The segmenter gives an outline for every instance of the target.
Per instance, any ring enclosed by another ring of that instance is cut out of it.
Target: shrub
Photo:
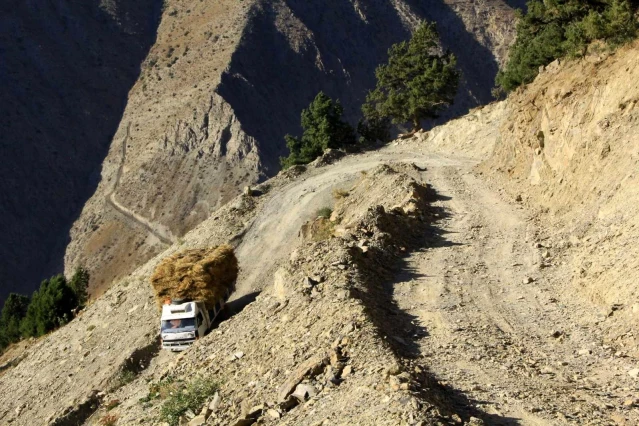
[[[20,327],[21,334],[25,337],[38,337],[66,323],[71,320],[73,311],[77,306],[77,300],[75,295],[63,275],[58,275],[42,282],[40,288],[33,293],[25,318],[22,321]]]
[[[88,287],[90,278],[90,274],[84,267],[80,266],[75,271],[72,277],[69,282],[69,286],[75,295],[79,307],[84,307],[88,299]]]
[[[303,130],[302,138],[297,138],[290,135],[285,135],[285,141],[290,153],[288,157],[280,158],[281,165],[286,168],[299,164],[307,164],[321,155],[328,148],[336,149],[355,144],[356,140],[353,128],[341,119],[343,108],[338,100],[334,101],[321,91],[311,103],[308,108],[303,110],[301,116],[301,123]]]
[[[384,119],[390,118],[396,125],[411,122],[414,130],[421,130],[421,121],[428,118],[436,118],[438,111],[452,104],[456,94],[460,75],[456,68],[456,57],[448,51],[440,55],[438,34],[434,23],[422,23],[417,29],[410,40],[393,45],[388,52],[389,58],[387,63],[378,67],[376,71],[377,84],[375,89],[369,93],[362,108],[363,115],[369,123],[368,127],[362,125],[363,136],[370,135],[377,137],[377,133],[383,130]]]
[[[112,414],[107,414],[100,419],[99,424],[102,426],[115,426],[117,422],[118,418],[116,415]]]
[[[218,384],[214,381],[209,379],[199,378],[191,382],[184,388],[177,388],[172,392],[168,396],[164,402],[160,410],[160,420],[166,422],[172,426],[177,425],[181,416],[185,414],[187,410],[198,412],[202,406],[214,393],[218,388]]]
[[[527,13],[520,14],[517,29],[517,38],[510,51],[510,57],[504,69],[499,72],[496,81],[503,90],[510,91],[521,85],[531,82],[536,76],[540,67],[548,64],[558,58],[566,56],[579,56],[585,54],[589,43],[598,39],[608,42],[611,47],[617,46],[635,37],[637,33],[637,20],[635,15],[639,6],[637,0],[555,0],[551,1],[529,0],[527,4]]]
[[[333,198],[338,199],[344,198],[348,196],[349,195],[349,191],[344,189],[334,188],[332,192]]]
[[[125,369],[121,369],[114,381],[113,385],[112,390],[115,390],[124,386],[134,381],[137,375],[132,371]]]
[[[318,209],[316,212],[316,217],[329,218],[331,218],[330,217],[332,213],[332,209],[329,207],[325,207]]]

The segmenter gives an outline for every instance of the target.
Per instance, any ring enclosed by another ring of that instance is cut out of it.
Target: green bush
[[[457,91],[460,74],[456,67],[456,57],[448,52],[440,54],[438,34],[434,23],[423,23],[417,29],[410,40],[393,45],[389,50],[388,63],[378,67],[376,71],[377,84],[375,89],[369,93],[362,109],[364,116],[370,123],[384,124],[378,120],[389,119],[396,124],[412,123],[414,131],[421,129],[421,121],[428,118],[436,118],[439,111],[452,104]],[[369,129],[363,126],[364,135],[369,134]],[[376,124],[372,129],[379,129]]]
[[[38,337],[70,321],[73,316],[73,311],[77,306],[77,299],[73,291],[69,286],[63,275],[58,275],[42,282],[39,290],[35,291],[32,296],[31,301],[27,309],[26,315],[22,321],[20,327],[21,334],[25,337]]]
[[[332,209],[329,207],[325,207],[318,209],[316,212],[316,217],[320,217],[328,219],[331,215],[332,213]]]
[[[636,37],[638,25],[636,14],[639,2],[626,0],[528,0],[527,5],[527,13],[520,14],[517,29],[517,38],[510,51],[510,57],[504,69],[499,72],[496,81],[503,90],[510,91],[523,84],[529,83],[537,76],[539,68],[548,64],[554,60],[566,56],[580,56],[586,53],[587,46],[594,40],[607,41],[612,48]]]
[[[213,380],[201,378],[197,378],[186,386],[186,388],[175,388],[167,397],[160,410],[160,420],[166,422],[172,426],[177,425],[181,416],[185,414],[188,409],[196,413],[201,409],[203,405],[218,389],[218,384]]]
[[[328,148],[336,149],[355,144],[356,140],[353,128],[347,123],[341,120],[343,108],[338,100],[334,101],[321,91],[311,103],[308,108],[303,110],[301,116],[301,124],[304,131],[301,138],[296,138],[290,135],[285,136],[286,144],[290,153],[286,158],[280,158],[281,165],[286,168],[299,164],[307,164],[321,155]]]

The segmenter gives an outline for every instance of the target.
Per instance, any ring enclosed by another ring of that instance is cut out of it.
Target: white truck
[[[204,302],[179,300],[168,301],[162,306],[161,325],[161,332],[162,348],[176,352],[184,350],[188,348],[198,339],[204,336],[211,328],[214,321],[225,307],[230,293],[227,289],[224,297],[217,302],[212,310],[207,310]]]

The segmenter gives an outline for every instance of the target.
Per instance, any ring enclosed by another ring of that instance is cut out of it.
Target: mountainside
[[[460,115],[472,107],[488,102],[498,64],[503,61],[514,32],[514,11],[505,1],[495,0],[467,3],[440,1],[428,3],[409,0],[336,1],[328,5],[299,0],[194,2],[167,1],[155,44],[146,59],[140,78],[130,92],[128,104],[102,167],[102,181],[74,225],[65,258],[66,271],[82,263],[92,271],[92,291],[98,295],[113,279],[123,276],[171,244],[240,192],[241,188],[272,175],[278,170],[278,157],[285,154],[284,134],[299,133],[299,114],[320,90],[342,101],[347,118],[354,124],[359,115],[358,111],[368,89],[374,85],[374,68],[385,60],[389,45],[408,38],[413,27],[422,19],[437,21],[444,46],[457,54],[464,79],[455,107],[448,114]]]
[[[294,167],[257,186],[254,193],[236,197],[155,258],[115,284],[69,324],[24,348],[15,348],[0,366],[0,423],[65,425],[80,424],[97,425],[110,417],[119,424],[156,424],[168,394],[163,385],[182,389],[197,376],[217,381],[218,391],[185,417],[191,425],[296,424],[488,424],[559,425],[568,424],[633,425],[639,423],[637,385],[639,353],[634,330],[636,320],[639,196],[635,182],[638,160],[639,42],[614,53],[549,65],[531,85],[512,94],[507,100],[478,109],[447,124],[392,143],[380,150],[339,158],[330,152],[307,167]],[[241,268],[227,318],[180,356],[159,350],[157,310],[148,278],[161,259],[183,249],[210,246],[228,242],[233,245]],[[316,217],[321,207],[332,207],[331,220]]]
[[[0,233],[2,240],[0,247],[0,304],[10,290],[29,294],[43,277],[62,269],[62,258],[69,239],[68,232],[88,197],[93,193],[99,180],[99,171],[126,104],[128,91],[138,78],[139,68],[155,38],[155,33],[161,10],[161,0],[142,0],[133,2],[120,0],[91,0],[82,2],[58,0],[44,2],[9,0],[0,5],[0,117],[0,151],[3,159],[0,164]]]

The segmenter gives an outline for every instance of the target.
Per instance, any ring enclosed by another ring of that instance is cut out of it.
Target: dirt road
[[[140,226],[160,240],[164,244],[169,245],[173,244],[176,240],[168,227],[151,221],[140,215],[123,205],[115,198],[115,194],[120,183],[121,177],[123,173],[126,160],[126,152],[130,129],[130,122],[127,127],[126,134],[122,142],[122,150],[121,159],[113,186],[112,190],[107,194],[105,200],[107,204],[112,206],[117,211],[130,223],[134,226]]]
[[[425,169],[423,179],[434,186],[443,199],[438,202],[448,215],[439,225],[446,240],[410,256],[406,268],[389,287],[399,307],[417,318],[429,335],[419,341],[421,355],[437,377],[464,396],[458,402],[461,411],[495,416],[495,424],[545,425],[552,424],[639,424],[639,414],[632,407],[637,396],[634,380],[627,374],[633,367],[630,361],[603,344],[596,325],[598,320],[591,307],[562,292],[561,282],[567,273],[551,248],[540,245],[534,222],[517,203],[504,200],[471,170],[478,160],[422,151],[415,147],[391,146],[379,151],[346,158],[334,165],[315,170],[309,177],[293,181],[274,195],[254,219],[237,250],[242,269],[235,299],[270,286],[269,277],[300,240],[296,237],[301,225],[321,207],[331,206],[331,189],[346,187],[363,171],[385,162],[413,162]]]
[[[438,203],[448,214],[439,225],[446,241],[409,256],[406,268],[389,288],[400,308],[416,318],[429,335],[419,341],[421,355],[437,377],[462,395],[454,401],[462,412],[494,414],[495,424],[539,425],[558,424],[639,424],[639,414],[633,407],[637,396],[636,381],[627,372],[634,367],[632,361],[605,344],[596,323],[606,319],[571,295],[562,292],[566,272],[553,247],[544,247],[533,221],[517,203],[505,201],[465,166],[432,166],[422,175],[443,197]]]

